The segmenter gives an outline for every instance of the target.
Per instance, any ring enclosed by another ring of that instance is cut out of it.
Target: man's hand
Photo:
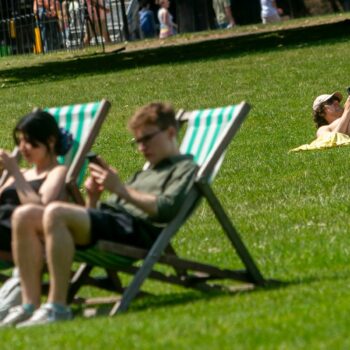
[[[93,163],[89,163],[89,167],[92,179],[98,185],[100,190],[107,190],[118,195],[122,197],[125,191],[125,187],[121,181],[116,170],[108,165],[104,162],[102,164],[103,166]]]
[[[89,196],[94,197],[99,197],[103,190],[103,186],[100,185],[96,183],[92,177],[91,176],[87,178],[84,184],[85,187]]]
[[[103,186],[98,185],[91,176],[86,179],[86,180],[84,184],[87,191],[88,196],[86,202],[86,206],[92,208],[96,208],[97,203],[103,191]]]
[[[127,201],[133,204],[142,210],[151,215],[155,215],[157,212],[157,198],[155,195],[141,192],[126,186],[122,183],[117,172],[117,170],[109,166],[99,157],[100,164],[90,163],[89,166],[91,176],[91,180],[95,183],[99,190],[106,190],[117,195]],[[93,198],[89,198],[92,199],[87,203],[89,207],[94,207],[97,201]]]

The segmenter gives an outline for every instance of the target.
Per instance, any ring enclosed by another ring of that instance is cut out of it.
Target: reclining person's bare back
[[[315,124],[317,129],[316,136],[319,137],[327,133],[342,133],[350,136],[350,97],[348,97],[343,108],[340,103],[343,97],[341,93],[336,92],[332,94],[326,94],[318,96],[315,100],[313,104],[313,116]]]

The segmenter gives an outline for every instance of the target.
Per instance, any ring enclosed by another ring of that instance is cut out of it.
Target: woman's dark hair
[[[321,127],[322,126],[330,124],[326,121],[325,116],[326,115],[325,108],[325,104],[321,104],[316,110],[313,110],[313,119],[316,125],[316,127],[317,129]]]
[[[55,142],[54,153],[57,155],[64,155],[68,152],[69,148],[66,143],[64,139],[65,135],[60,130],[56,121],[52,115],[44,111],[40,110],[33,112],[26,115],[20,119],[13,131],[13,137],[17,146],[19,143],[19,134],[22,133],[26,141],[30,143],[34,147],[38,147],[38,143],[43,143],[50,152],[49,142],[50,138],[54,138]]]
[[[330,99],[322,103],[314,110],[313,111],[313,119],[316,125],[316,127],[317,129],[321,127],[322,126],[327,125],[330,123],[325,119],[326,115],[325,106],[328,104],[332,104],[336,99],[339,103],[341,99],[337,95],[333,94]]]

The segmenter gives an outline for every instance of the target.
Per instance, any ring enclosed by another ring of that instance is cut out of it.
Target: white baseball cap
[[[335,92],[332,94],[324,94],[319,96],[314,100],[313,105],[313,109],[314,111],[319,108],[321,104],[334,97],[338,98],[339,100],[340,101],[341,101],[343,97],[341,93],[339,92]]]

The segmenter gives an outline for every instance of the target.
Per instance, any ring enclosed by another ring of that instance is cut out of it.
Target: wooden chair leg
[[[87,279],[93,267],[87,264],[81,264],[79,268],[75,273],[71,281],[67,299],[68,303],[71,303],[79,290],[84,284],[84,283]]]

